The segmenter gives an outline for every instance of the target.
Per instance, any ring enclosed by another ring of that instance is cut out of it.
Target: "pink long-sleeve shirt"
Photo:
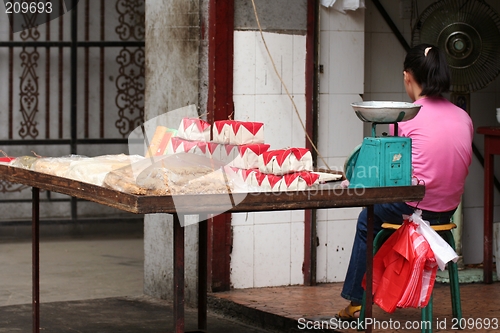
[[[412,156],[413,176],[425,184],[426,189],[424,197],[421,202],[407,202],[411,206],[422,209],[437,212],[443,212],[453,210],[459,205],[469,167],[471,163],[472,151],[473,126],[471,118],[466,112],[444,98],[439,97],[424,97],[414,102],[422,106],[416,117],[408,121],[398,123],[398,135],[412,138]],[[392,134],[394,125],[390,125],[390,131]]]

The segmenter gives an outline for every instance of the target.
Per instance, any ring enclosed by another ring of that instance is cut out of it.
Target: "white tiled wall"
[[[302,211],[285,211],[279,212],[237,213],[232,215],[233,247],[231,255],[231,283],[234,288],[245,288],[299,284],[303,284],[302,267],[304,252],[304,215]]]
[[[264,134],[266,143],[270,144],[272,149],[305,146],[305,136],[298,114],[305,123],[305,65],[306,37],[299,35],[289,35],[273,33],[264,33],[264,38],[275,64],[273,65],[268,55],[265,45],[259,32],[235,31],[234,40],[234,96],[235,110],[234,119],[242,120],[259,121],[265,124]],[[231,256],[231,283],[234,288],[245,288],[299,284],[303,284],[302,266],[304,255],[304,211],[278,211],[274,212],[242,213],[232,215],[233,249]],[[297,108],[297,111],[286,91],[290,93]],[[280,82],[276,69],[282,78],[284,85]]]
[[[263,33],[268,48],[274,61],[274,67],[270,60],[259,32],[249,31],[235,31],[234,40],[234,77],[233,98],[235,106],[235,119],[260,121],[265,123],[265,141],[271,145],[271,149],[277,149],[294,146],[303,147],[305,143],[305,136],[298,116],[290,98],[287,94],[286,89],[291,95],[301,119],[305,122],[305,45],[306,37],[299,35],[289,35],[273,33]],[[276,73],[275,67],[283,81],[284,86]]]
[[[351,11],[344,14],[331,9],[322,8],[320,16],[321,27],[320,36],[320,63],[324,69],[319,78],[319,130],[318,147],[321,154],[330,168],[337,170],[343,170],[344,162],[357,145],[361,144],[363,137],[363,124],[355,115],[350,104],[362,100],[361,96],[364,92],[364,81],[365,77],[364,60],[365,39],[364,34],[364,10]],[[317,234],[319,241],[319,245],[317,249],[317,282],[336,282],[344,280],[354,237],[355,227],[360,208],[319,210],[317,214]],[[324,164],[320,159],[319,164]]]
[[[349,208],[347,209],[325,210],[318,211],[317,218],[317,232],[319,243],[317,251],[317,282],[338,282],[344,280],[347,267],[350,257],[355,230],[355,225],[360,208]]]

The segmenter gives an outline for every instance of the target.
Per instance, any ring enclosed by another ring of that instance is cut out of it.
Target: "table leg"
[[[488,145],[486,145],[484,161],[484,246],[483,269],[484,283],[489,284],[493,282],[492,276],[493,264],[492,252],[493,240],[493,178],[494,162],[493,155],[489,153]],[[487,142],[488,138],[485,139]]]
[[[174,247],[173,251],[174,265],[173,277],[174,287],[174,302],[173,306],[174,318],[174,333],[183,333],[185,324],[184,315],[184,263],[184,228],[181,226],[179,216],[178,214],[174,214],[173,225],[173,237]]]
[[[39,188],[32,187],[32,192],[32,327],[34,333],[39,333],[40,331],[39,292]]]
[[[366,243],[367,247],[367,259],[366,282],[366,288],[365,292],[366,296],[365,301],[365,318],[372,318],[372,306],[373,294],[372,290],[373,286],[373,255],[374,223],[374,206],[370,204],[367,208],[367,239]],[[372,333],[372,324],[365,326],[365,332]]]
[[[207,275],[208,271],[207,262],[207,254],[208,246],[207,239],[208,235],[207,224],[207,216],[200,215],[199,228],[199,233],[198,266],[199,264],[198,271],[198,328],[201,330],[207,330]]]

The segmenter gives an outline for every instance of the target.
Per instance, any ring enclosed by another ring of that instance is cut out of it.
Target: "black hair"
[[[451,79],[450,71],[444,53],[437,47],[430,44],[420,44],[410,49],[405,58],[404,65],[404,70],[411,73],[416,81],[422,89],[421,96],[439,96],[443,93],[449,92],[450,89]]]

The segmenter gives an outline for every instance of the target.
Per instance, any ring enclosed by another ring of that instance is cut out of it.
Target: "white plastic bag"
[[[431,227],[429,222],[422,219],[421,214],[421,210],[416,210],[409,219],[418,224],[416,231],[422,235],[426,239],[435,255],[438,266],[441,271],[444,271],[446,264],[450,261],[457,262],[458,258],[457,254],[449,244]]]

